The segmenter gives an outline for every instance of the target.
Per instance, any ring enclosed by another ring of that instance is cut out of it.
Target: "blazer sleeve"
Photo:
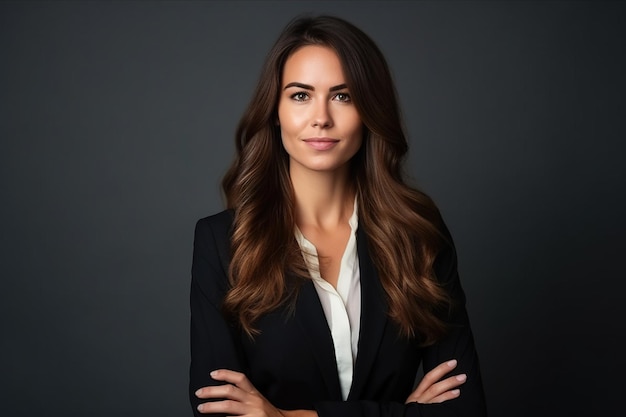
[[[452,301],[452,305],[446,317],[449,325],[447,336],[431,346],[422,349],[422,356],[424,373],[428,372],[441,363],[455,358],[458,362],[457,366],[450,375],[465,373],[467,377],[466,382],[460,386],[460,397],[438,404],[421,404],[415,403],[405,404],[390,402],[359,401],[337,402],[322,402],[315,405],[319,417],[483,417],[487,415],[486,405],[478,357],[466,308],[465,297],[458,274],[456,251],[447,227],[443,226],[444,232],[449,242],[437,257],[434,267],[437,278],[447,291]]]
[[[220,305],[228,287],[227,268],[228,229],[230,221],[218,221],[220,216],[227,216],[225,212],[218,215],[200,220],[196,223],[194,239],[190,301],[191,318],[190,339],[191,357],[189,387],[189,398],[195,416],[202,416],[196,409],[201,402],[194,394],[199,387],[224,384],[223,382],[213,380],[209,374],[213,369],[224,368],[244,372],[239,335],[237,331],[227,323],[220,311]]]

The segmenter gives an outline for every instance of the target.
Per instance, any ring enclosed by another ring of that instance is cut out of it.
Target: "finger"
[[[210,373],[211,377],[216,380],[228,382],[235,385],[243,390],[247,392],[254,392],[255,390],[254,386],[250,382],[247,377],[243,373],[230,370],[226,369],[218,369],[220,370],[215,370]]]
[[[408,398],[406,402],[412,402],[427,403],[440,402],[440,401],[435,400],[443,395],[442,400],[446,400],[458,396],[459,392],[453,392],[456,388],[465,383],[467,379],[466,374],[459,374],[445,379],[434,384],[429,387],[422,392],[414,391]],[[451,392],[451,394],[446,394]]]
[[[200,404],[197,408],[200,413],[206,414],[210,414],[219,413],[229,415],[246,415],[246,406],[242,403],[237,401],[227,400],[222,401],[209,402]]]
[[[195,394],[198,398],[205,399],[228,399],[238,401],[244,401],[246,396],[249,394],[236,386],[231,384],[226,384],[222,385],[214,386],[209,386],[198,389]]]
[[[454,358],[437,366],[430,371],[424,375],[414,392],[414,393],[421,394],[444,377],[447,374],[453,370],[457,366],[457,362]]]
[[[460,396],[460,389],[452,389],[454,390],[447,391],[433,398],[428,402],[426,403],[440,403],[456,398]]]

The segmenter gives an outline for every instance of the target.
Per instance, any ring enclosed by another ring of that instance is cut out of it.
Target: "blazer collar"
[[[366,235],[361,224],[357,232],[357,248],[359,256],[361,291],[361,318],[358,351],[353,374],[353,383],[347,400],[359,398],[367,383],[370,372],[374,364],[387,322],[387,304],[385,298],[385,294],[375,267],[369,254]]]
[[[359,259],[361,290],[361,318],[357,357],[355,363],[352,385],[348,396],[348,400],[359,398],[365,388],[383,336],[387,321],[387,307],[384,291],[368,251],[365,233],[360,225],[357,231],[357,247]],[[332,336],[312,280],[306,280],[300,288],[298,298],[296,302],[296,316],[302,328],[327,387],[330,400],[341,401],[342,398]]]
[[[325,318],[325,315],[312,280],[306,280],[300,288],[296,304],[296,317],[300,324],[317,363],[328,390],[329,400],[341,401],[342,397],[337,368],[333,342],[331,333]]]

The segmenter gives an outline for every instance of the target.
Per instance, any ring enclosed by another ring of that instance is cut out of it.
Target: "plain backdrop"
[[[0,414],[4,416],[191,416],[187,399],[189,288],[194,221],[224,208],[218,184],[233,155],[233,131],[256,83],[262,60],[284,24],[302,12],[338,14],[358,25],[376,41],[388,59],[395,78],[410,141],[407,171],[414,183],[432,196],[440,207],[458,246],[460,271],[480,355],[490,416],[622,416],[625,364],[622,344],[626,314],[624,298],[626,109],[626,3],[614,2],[542,2],[276,1],[272,2],[100,1],[0,2],[0,323]]]

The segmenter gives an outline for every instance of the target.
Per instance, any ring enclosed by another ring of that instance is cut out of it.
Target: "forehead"
[[[298,49],[289,56],[284,65],[282,76],[282,85],[295,81],[313,85],[329,83],[335,85],[345,83],[345,79],[343,70],[340,59],[335,51],[329,47],[316,45],[307,45]]]

